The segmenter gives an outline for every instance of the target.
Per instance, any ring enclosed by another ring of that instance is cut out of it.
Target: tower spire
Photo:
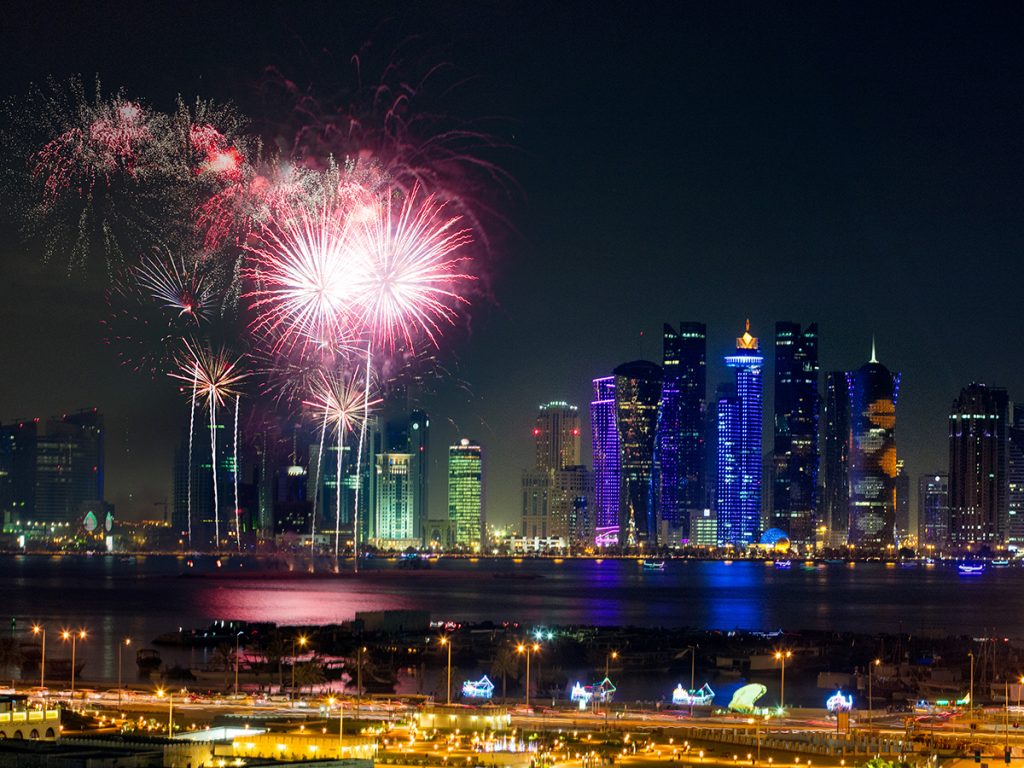
[[[876,353],[875,337],[873,333],[872,337],[871,356],[869,362],[878,364]]]

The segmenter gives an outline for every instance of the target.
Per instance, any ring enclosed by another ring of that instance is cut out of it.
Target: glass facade
[[[457,547],[480,550],[483,526],[482,499],[482,451],[480,446],[464,437],[458,445],[450,446],[448,462],[448,498],[449,520],[453,522],[455,527],[455,539]]]
[[[1009,403],[1006,390],[972,383],[963,389],[953,404],[949,418],[949,477],[950,541],[959,546],[1001,543],[1005,538],[1007,527],[1007,426]]]
[[[663,331],[663,383],[657,435],[657,495],[658,519],[665,522],[678,531],[683,539],[689,538],[690,512],[704,507],[706,500],[705,484],[706,372],[706,328],[703,323],[683,322],[677,332],[671,325],[665,325]]]
[[[616,420],[615,391],[615,380],[613,376],[593,379],[593,399],[590,405],[593,464],[595,479],[594,508],[597,526],[605,529],[619,526],[619,444]]]
[[[825,523],[828,533],[828,543],[832,546],[842,546],[847,543],[849,527],[849,398],[846,373],[842,371],[827,372],[825,380],[824,429],[823,442],[824,446],[823,495]]]
[[[384,546],[404,546],[418,543],[420,536],[419,526],[414,514],[413,491],[411,477],[412,455],[408,453],[381,453],[376,455],[375,470],[375,515],[374,538]]]
[[[819,411],[818,380],[818,328],[813,322],[803,331],[798,323],[778,322],[775,327],[774,430],[772,509],[771,526],[785,531],[792,542],[805,545],[814,543],[818,509],[818,482],[819,460],[818,435]]]
[[[616,421],[619,443],[619,544],[629,548],[642,544],[653,545],[657,543],[657,531],[653,482],[656,435],[662,384],[662,368],[656,364],[648,361],[639,360],[621,365],[614,370]]]
[[[849,519],[848,542],[857,546],[879,548],[895,543],[896,440],[895,436],[896,406],[900,376],[891,372],[875,360],[873,354],[872,361],[847,375],[850,429],[849,460]]]
[[[758,340],[749,333],[749,320],[743,335],[737,339],[736,353],[725,358],[726,366],[735,371],[736,396],[720,399],[717,406],[718,452],[716,494],[716,506],[719,543],[746,546],[758,540],[761,526],[761,509],[763,401],[762,385],[763,357],[758,351]]]
[[[926,547],[940,548],[947,542],[949,522],[948,487],[948,475],[943,472],[920,476],[918,487],[918,534],[919,544]]]
[[[1010,424],[1008,428],[1007,495],[1007,506],[1008,510],[1006,540],[1011,547],[1019,548],[1024,547],[1024,407],[1012,403]]]

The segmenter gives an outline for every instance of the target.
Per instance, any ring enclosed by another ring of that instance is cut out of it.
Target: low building
[[[28,704],[27,697],[21,696],[2,696],[0,700],[0,739],[25,740],[54,740],[60,735],[61,712],[58,708],[47,709],[34,707]]]
[[[504,707],[431,706],[420,709],[416,715],[416,725],[421,730],[432,730],[470,732],[500,732],[511,728],[511,715],[508,709]]]

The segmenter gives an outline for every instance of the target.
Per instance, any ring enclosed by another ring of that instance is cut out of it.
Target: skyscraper
[[[419,545],[421,536],[421,527],[419,521],[415,519],[411,473],[413,457],[410,453],[386,452],[376,454],[374,486],[375,493],[374,538],[383,548],[402,548]]]
[[[595,477],[595,523],[598,528],[608,529],[619,526],[619,489],[620,483],[619,460],[619,443],[616,419],[615,394],[615,377],[609,376],[593,380],[593,399],[590,405],[592,440],[593,468]]]
[[[1007,475],[1007,506],[1008,510],[1006,540],[1009,545],[1018,548],[1024,547],[1024,406],[1015,403],[1010,405],[1010,421],[1007,432],[1008,460]]]
[[[454,522],[456,545],[463,548],[480,550],[484,522],[483,509],[482,470],[482,451],[480,446],[466,438],[462,438],[458,445],[450,446],[448,464],[448,499],[449,519]]]
[[[424,411],[419,409],[413,409],[409,417],[409,437],[408,452],[413,456],[411,484],[413,488],[414,514],[418,524],[422,527],[429,518],[429,501],[428,484],[430,453],[429,449],[430,421],[428,414]]]
[[[735,371],[736,395],[718,400],[718,463],[716,501],[719,543],[746,546],[757,541],[760,530],[761,505],[763,405],[762,390],[763,357],[758,350],[758,339],[750,334],[750,325],[748,319],[743,336],[736,338],[736,353],[725,358],[726,366]]]
[[[877,361],[873,345],[870,361],[856,371],[847,374],[847,386],[849,401],[850,443],[847,448],[849,460],[849,542],[859,547],[878,548],[894,543],[895,514],[896,446],[896,406],[900,378]]]
[[[1006,534],[1008,513],[1007,498],[1007,427],[1009,403],[1006,390],[973,383],[963,389],[952,405],[949,421],[949,479],[950,541],[959,546],[1002,543]]]
[[[579,464],[580,446],[580,436],[579,415],[577,407],[562,401],[553,401],[540,406],[536,419],[533,433],[535,440],[535,468],[557,470],[565,467]]]
[[[690,511],[704,508],[706,500],[705,484],[706,416],[706,329],[703,323],[682,322],[678,332],[668,323],[663,328],[663,384],[657,435],[658,519],[667,523],[685,539],[689,536]]]
[[[798,323],[777,322],[775,328],[774,431],[772,517],[771,525],[788,533],[791,542],[807,545],[814,542],[818,505],[817,501],[819,461],[818,434],[819,408],[818,383],[818,332],[816,323],[812,323],[803,331]]]
[[[234,452],[232,448],[231,427],[226,414],[214,425],[217,453],[215,462],[213,457],[209,424],[200,419],[195,420],[190,453],[189,426],[184,427],[174,460],[174,505],[171,522],[188,544],[196,548],[215,546],[218,529],[221,541],[235,534],[234,495]],[[187,534],[191,529],[191,542],[187,541]],[[216,487],[213,481],[216,471]]]
[[[659,404],[661,400],[662,368],[649,361],[639,360],[621,365],[614,370],[616,420],[619,442],[620,497],[619,510],[619,541],[621,546],[634,547],[640,544],[656,545],[657,541],[653,484],[655,444]]]
[[[563,401],[553,401],[539,407],[533,430],[535,463],[533,467],[522,473],[522,531],[524,536],[561,537],[568,543],[579,544],[589,537],[592,542],[593,475],[579,463],[580,435],[578,408]]]
[[[895,481],[895,531],[897,544],[903,546],[911,534],[910,509],[910,476],[906,469],[904,459],[897,459],[897,473]]]
[[[10,513],[21,522],[50,523],[79,523],[85,513],[103,503],[104,481],[104,434],[103,417],[94,408],[43,421],[32,419],[0,426],[0,513]]]
[[[846,372],[833,371],[826,374],[825,383],[824,427],[824,458],[823,487],[825,522],[829,537],[828,543],[832,546],[842,546],[847,543],[849,524],[849,447],[850,438],[849,397]]]
[[[920,546],[940,548],[946,543],[948,537],[949,517],[948,492],[948,475],[944,473],[934,473],[920,476],[918,487],[918,538]]]

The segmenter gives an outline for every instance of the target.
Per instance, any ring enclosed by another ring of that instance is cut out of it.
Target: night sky
[[[315,89],[346,80],[351,54],[369,40],[384,48],[412,38],[463,76],[449,107],[457,118],[486,123],[510,147],[501,157],[519,188],[497,196],[512,227],[500,235],[488,266],[494,300],[475,304],[469,334],[458,334],[440,355],[470,387],[445,384],[424,403],[434,417],[432,510],[443,509],[445,447],[463,434],[480,440],[486,449],[487,511],[491,520],[517,520],[519,471],[532,460],[530,427],[538,403],[561,398],[587,408],[590,379],[641,355],[658,361],[663,321],[702,320],[709,324],[709,393],[726,374],[721,363],[748,315],[770,364],[774,321],[819,322],[822,371],[860,366],[875,335],[880,362],[903,373],[897,421],[898,450],[912,476],[946,467],[948,408],[960,387],[974,380],[1006,386],[1012,397],[1024,398],[1019,319],[1024,247],[1024,60],[1020,6],[990,3],[917,10],[879,5],[712,3],[258,3],[7,3],[0,49],[0,88],[4,97],[24,94],[32,81],[94,74],[159,108],[170,108],[176,94],[234,100],[245,112],[257,113],[259,86],[268,65]],[[96,405],[109,416],[108,495],[123,516],[143,516],[171,493],[171,451],[187,409],[170,382],[133,375],[102,342],[103,284],[96,278],[68,277],[61,265],[43,266],[9,219],[2,223],[0,420]]]

